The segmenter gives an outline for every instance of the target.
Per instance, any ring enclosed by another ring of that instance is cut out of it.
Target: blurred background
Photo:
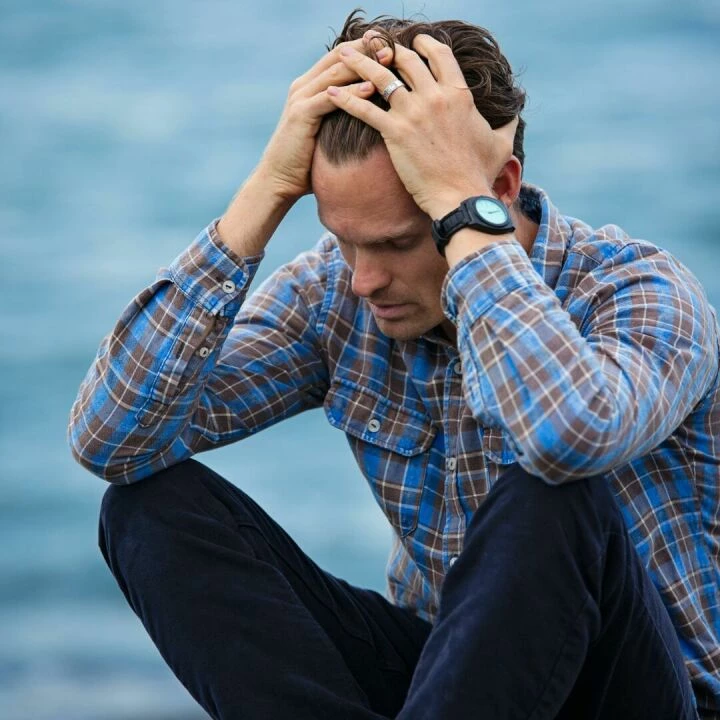
[[[281,110],[289,83],[317,59],[353,6],[329,0],[307,3],[228,0],[66,0],[0,1],[0,328],[0,716],[14,720],[188,720],[205,716],[169,672],[116,587],[96,548],[96,515],[105,484],[73,463],[65,439],[67,416],[79,384],[103,335],[110,331],[125,305],[215,217],[256,163]],[[714,305],[720,306],[718,231],[720,224],[720,92],[720,4],[715,0],[607,0],[582,4],[571,0],[489,2],[372,0],[364,5],[368,15],[424,13],[431,20],[454,17],[484,25],[495,33],[528,92],[525,178],[545,188],[561,211],[597,225],[613,222],[672,251],[700,276]],[[200,457],[253,495],[322,566],[354,583],[381,590],[390,533],[351,459],[344,437],[316,411],[231,447]],[[270,247],[258,279],[314,242],[321,231],[311,197],[294,207]]]

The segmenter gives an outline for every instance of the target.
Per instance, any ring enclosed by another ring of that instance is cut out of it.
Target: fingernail
[[[354,49],[348,46],[344,46],[340,51],[340,54],[344,56],[349,56],[355,53]]]
[[[366,92],[371,90],[374,86],[372,82],[367,81],[362,83],[361,82],[360,89],[361,91]]]
[[[389,48],[385,47],[378,51],[376,54],[377,59],[379,60],[383,59],[387,57],[391,54],[391,50]]]
[[[339,88],[334,86],[329,86],[327,89],[327,93],[332,96],[337,96],[339,93]]]

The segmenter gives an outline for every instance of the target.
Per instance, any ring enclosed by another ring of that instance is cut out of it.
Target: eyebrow
[[[395,242],[415,237],[419,232],[419,228],[413,225],[402,229],[396,232],[386,233],[371,239],[364,239],[359,242],[353,242],[342,237],[327,226],[323,225],[334,237],[350,245],[377,245],[385,243]]]

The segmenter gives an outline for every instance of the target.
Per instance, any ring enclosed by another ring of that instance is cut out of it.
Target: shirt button
[[[197,354],[202,358],[206,358],[210,353],[210,349],[209,348],[204,346],[199,349]]]
[[[453,372],[457,375],[462,375],[462,364],[460,361],[456,361],[453,366]]]
[[[451,569],[457,561],[458,560],[458,556],[456,555],[450,558],[448,565]]]
[[[381,425],[379,420],[376,418],[372,418],[367,425],[367,430],[371,433],[375,433],[379,431]]]
[[[230,294],[236,291],[236,286],[234,282],[230,280],[227,280],[222,283],[222,289],[225,293]]]
[[[446,466],[447,470],[452,471],[456,469],[457,464],[457,460],[455,457],[451,457],[446,459]]]

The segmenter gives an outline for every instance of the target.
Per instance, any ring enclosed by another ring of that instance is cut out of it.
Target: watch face
[[[502,202],[486,197],[480,197],[475,202],[475,209],[479,216],[486,222],[493,225],[502,226],[507,222],[509,216],[506,208]]]

